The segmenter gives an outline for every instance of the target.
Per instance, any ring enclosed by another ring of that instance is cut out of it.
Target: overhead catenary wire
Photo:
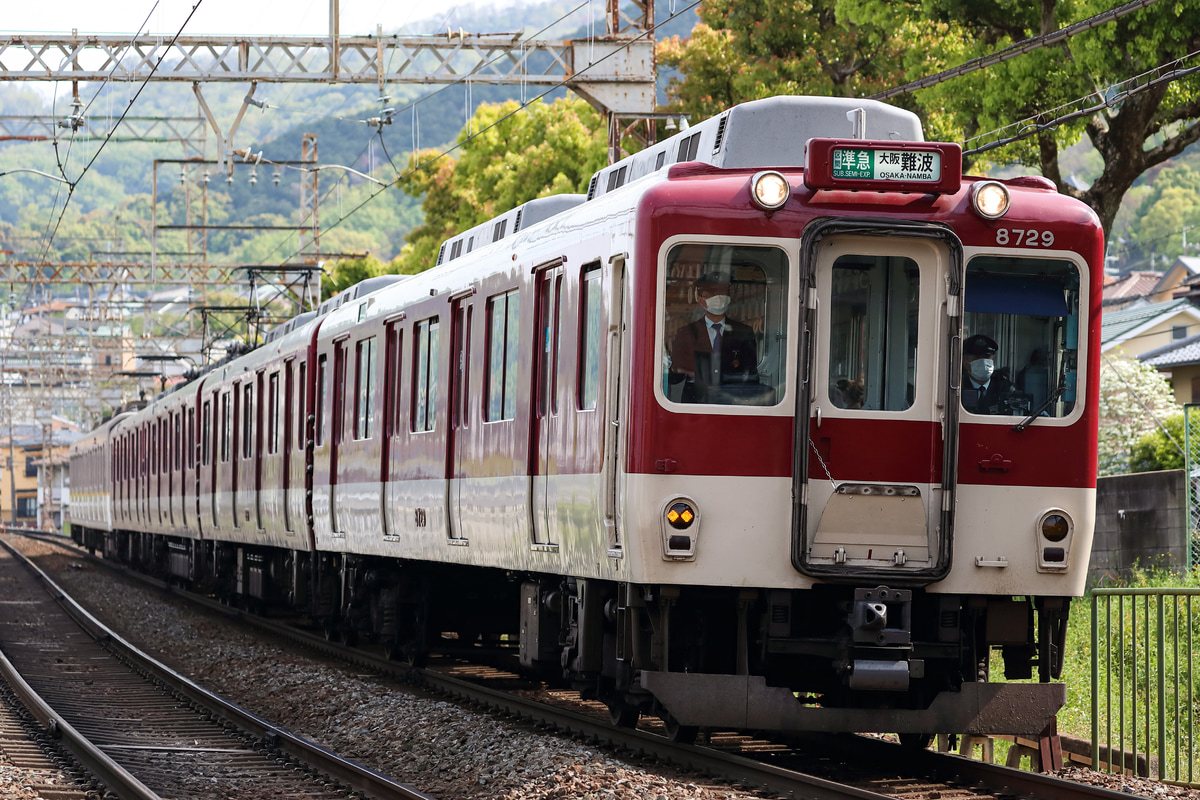
[[[1074,36],[1155,4],[1160,0],[1134,0],[1118,7],[1052,32],[1024,40],[1000,51],[968,61],[954,68],[872,95],[868,99],[883,100],[933,86],[951,79],[998,64],[1041,48],[1064,41]]]
[[[566,86],[568,82],[614,57],[637,42],[652,34],[654,30],[648,30],[625,42],[621,46],[593,61],[568,78],[553,84],[527,102],[519,104],[517,108],[501,117],[457,143],[400,173],[397,169],[397,181],[428,167],[526,109],[529,105]],[[334,229],[389,188],[390,184],[374,191],[365,199],[353,207],[334,223],[323,230],[322,234]],[[697,7],[702,0],[694,0],[660,24],[665,24]],[[464,80],[460,79],[454,83],[435,91],[400,110],[415,109],[417,104]],[[264,260],[269,259],[286,240],[265,255]],[[298,250],[287,257],[286,261],[299,254]],[[587,3],[582,3],[575,10]],[[414,155],[418,151],[414,148]]]
[[[117,121],[111,128],[77,178],[69,183],[68,195],[52,231],[46,243],[46,247],[43,258],[48,256],[49,248],[66,212],[75,188],[84,177],[90,169],[122,123],[145,88],[156,73],[166,56],[203,2],[203,0],[195,0],[193,6],[179,29],[172,37],[169,48],[164,48],[162,53],[125,107]]]
[[[411,111],[412,127],[412,153],[419,151],[419,105],[465,82],[469,92],[471,72],[459,78],[419,97],[405,105],[393,110],[390,118],[395,119],[398,115],[406,111]],[[585,0],[580,3],[537,31],[533,32],[522,41],[522,49],[525,54],[525,42],[535,39],[566,20],[582,8],[589,5],[590,0]],[[385,154],[398,181],[404,174],[396,165],[386,146],[382,133],[383,125],[376,125],[376,133]],[[310,112],[292,112],[265,102],[261,107],[265,109],[279,110],[288,113],[299,113],[318,117],[331,118],[327,115],[317,115]],[[264,261],[286,246],[290,239],[283,239],[264,256]],[[490,60],[481,63],[477,69],[485,68],[503,60],[507,55],[501,54]],[[370,120],[365,119],[361,120],[343,117],[332,117],[336,120],[372,124]],[[521,90],[521,108],[529,104],[525,96],[526,85],[522,81]],[[561,82],[534,99],[538,99],[565,85]],[[313,216],[309,210],[300,220],[300,225],[307,223]],[[286,169],[304,171],[305,168],[287,165],[281,165]],[[699,4],[697,0],[679,13],[692,9]],[[261,159],[262,163],[268,163],[274,166],[281,166],[268,159]],[[350,213],[357,211],[362,205],[353,207]],[[378,192],[367,198],[367,203],[376,196]],[[341,222],[339,221],[325,230],[330,230]],[[373,139],[360,151],[360,156]],[[328,191],[320,199],[328,198]],[[528,56],[523,54],[523,61]],[[678,13],[667,20],[673,19]]]
[[[1170,83],[1200,72],[1200,65],[1183,68],[1184,63],[1200,55],[1198,50],[1108,87],[1099,93],[1103,99],[1089,106],[1065,113],[1045,122],[1039,122],[1039,116],[1031,117],[996,130],[967,139],[964,145],[1008,128],[1017,128],[1018,132],[1010,136],[973,148],[964,147],[963,155],[972,155],[992,150],[1020,141],[1079,118],[1088,116],[1120,104],[1129,98],[1166,83]],[[1140,81],[1145,81],[1130,88],[1119,88]],[[1055,111],[1071,106],[1063,103]],[[1087,97],[1076,99],[1076,103],[1086,101]]]

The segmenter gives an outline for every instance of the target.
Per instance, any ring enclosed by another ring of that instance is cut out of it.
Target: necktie
[[[712,341],[712,348],[714,353],[720,353],[721,349],[721,341],[723,322],[712,323],[712,328],[714,333]]]

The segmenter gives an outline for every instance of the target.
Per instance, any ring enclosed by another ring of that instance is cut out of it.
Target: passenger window
[[[972,259],[966,271],[961,401],[965,410],[972,413],[1025,416],[1064,417],[1072,413],[1077,395],[1080,277],[1077,267],[1067,260],[985,256]]]
[[[600,363],[602,309],[601,270],[598,266],[585,271],[582,280],[582,304],[580,326],[579,384],[577,390],[579,410],[595,409],[598,403]]]
[[[489,325],[488,330],[488,349],[486,421],[514,419],[516,410],[519,344],[519,299],[516,290],[492,297],[488,302]]]
[[[437,317],[418,322],[414,327],[414,377],[415,381],[412,422],[412,432],[434,431],[436,417],[438,364],[439,324]]]
[[[278,452],[279,436],[279,372],[270,374],[268,381],[268,403],[266,424],[267,452],[272,455]]]
[[[221,394],[221,445],[220,458],[221,462],[228,462],[230,454],[231,434],[230,411],[230,392]]]
[[[375,336],[356,343],[356,377],[354,419],[355,440],[371,439],[374,413],[375,393]]]
[[[253,384],[247,383],[243,388],[244,399],[242,407],[242,459],[252,458],[254,449],[253,436]]]
[[[763,246],[686,244],[673,247],[667,256],[664,295],[665,303],[662,364],[663,392],[669,400],[679,403],[749,406],[770,406],[781,402],[785,390],[788,280],[788,258],[781,249]]]
[[[315,422],[316,447],[325,445],[326,433],[325,413],[328,376],[328,356],[323,354],[318,357],[317,371]]]
[[[210,465],[210,438],[212,430],[212,406],[211,401],[205,401],[202,407],[201,430],[201,462],[204,467]]]
[[[830,307],[830,343],[828,381],[829,402],[840,408],[899,412],[912,406],[914,395],[919,306],[919,268],[914,260],[903,257],[846,255],[838,258],[833,267]]]

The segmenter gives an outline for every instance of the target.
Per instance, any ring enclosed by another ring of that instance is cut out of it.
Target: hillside
[[[25,171],[0,177],[0,248],[19,258],[87,259],[102,252],[148,251],[153,210],[152,189],[155,159],[179,160],[189,155],[179,143],[117,142],[71,141],[68,130],[59,129],[60,141],[0,141],[0,170],[33,169],[79,181],[60,223],[58,218],[68,191],[65,185]],[[400,85],[386,87],[395,115],[393,123],[377,129],[365,123],[382,109],[375,87],[259,84],[254,98],[267,108],[249,108],[240,126],[235,147],[250,147],[272,161],[300,160],[302,136],[315,133],[320,164],[346,166],[388,182],[406,167],[411,149],[449,146],[478,104],[520,97],[520,89],[478,85],[439,87]],[[421,217],[419,203],[395,189],[384,190],[352,174],[331,170],[320,173],[322,244],[323,252],[369,252],[384,261],[393,258]],[[189,167],[185,176],[193,201],[206,196],[210,224],[294,225],[301,221],[299,171],[262,165],[253,172],[239,164],[230,183],[214,164]],[[403,34],[456,29],[534,34],[541,38],[576,38],[603,24],[599,18],[588,22],[589,5],[554,1],[536,4],[462,10],[414,24]],[[210,262],[280,262],[297,252],[297,233],[281,230],[255,232],[212,231],[207,241]],[[0,114],[66,116],[70,111],[69,86],[0,83]],[[129,114],[141,117],[196,118],[202,116],[189,84],[149,83]],[[159,223],[184,224],[186,203],[180,163],[161,163],[158,170],[157,211]],[[90,120],[114,122],[138,86],[81,84],[79,94]],[[240,84],[209,84],[202,87],[207,104],[225,128],[234,120],[248,87]],[[188,250],[183,232],[162,232],[159,237],[159,252],[182,252]],[[690,12],[664,30],[686,30],[696,18]],[[208,131],[205,153],[211,160],[216,154],[215,135]],[[352,215],[347,214],[374,194],[368,205]]]

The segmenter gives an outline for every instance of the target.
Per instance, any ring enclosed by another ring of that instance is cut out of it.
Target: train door
[[[290,499],[292,486],[291,471],[292,467],[294,415],[292,399],[294,390],[294,376],[295,362],[293,358],[285,361],[283,396],[283,412],[282,429],[277,418],[280,406],[278,380],[277,375],[272,377],[272,417],[275,428],[272,434],[272,441],[276,442],[282,433],[282,452],[280,465],[281,475],[281,497],[284,525],[284,529],[289,536],[294,534]]]
[[[218,422],[213,431],[212,502],[213,527],[220,527],[220,519],[222,508],[223,489],[226,473],[230,469],[227,465],[229,457],[231,430],[231,392],[226,391],[214,394],[214,403],[219,404],[218,415]]]
[[[400,451],[396,438],[402,433],[402,374],[403,335],[399,317],[385,320],[385,360],[383,402],[382,473],[382,532],[385,540],[396,541],[402,529],[399,509],[403,508],[396,483],[390,479],[394,472],[393,463]]]
[[[805,498],[793,561],[807,575],[853,579],[936,579],[949,569],[957,433],[956,364],[952,347],[959,334],[960,257],[956,241],[918,227],[905,237],[906,230],[880,226],[879,235],[839,234],[834,223],[806,239],[804,270],[815,293],[809,302],[808,442],[797,441],[797,457],[807,458],[807,486],[796,496]],[[872,230],[869,224],[854,231]]]
[[[255,517],[255,528],[260,531],[264,529],[262,509],[264,442],[265,423],[264,412],[264,373],[260,371],[256,376],[254,394],[254,403],[253,430],[252,435],[249,439],[250,444],[248,456],[253,460],[253,501]]]
[[[603,490],[604,524],[609,554],[619,554],[624,546],[618,516],[618,493],[620,465],[619,446],[620,442],[622,403],[623,336],[625,313],[625,255],[616,255],[611,260],[611,289],[608,324],[604,328],[602,274],[599,264],[585,268],[582,278],[582,302],[581,317],[585,324],[583,345],[580,349],[581,375],[579,390],[581,408],[594,408],[597,401],[601,337],[605,338],[607,350],[605,417],[603,440],[604,486]]]
[[[447,442],[448,461],[447,468],[447,516],[448,538],[454,540],[467,538],[463,529],[461,502],[466,473],[465,465],[468,460],[466,429],[468,424],[471,335],[473,315],[473,305],[466,302],[475,293],[473,288],[451,298],[451,361],[449,395],[450,409]]]
[[[347,345],[348,334],[334,344],[334,358],[332,402],[330,471],[330,517],[331,531],[333,535],[344,535],[343,528],[339,525],[338,512],[339,467],[339,454],[344,436],[345,396],[347,389],[346,381]]]
[[[533,447],[531,452],[530,487],[533,545],[549,545],[557,540],[554,511],[559,502],[555,494],[562,438],[558,398],[558,388],[563,282],[563,263],[559,260],[537,273],[534,339],[534,399],[530,405],[532,414],[531,426]]]

